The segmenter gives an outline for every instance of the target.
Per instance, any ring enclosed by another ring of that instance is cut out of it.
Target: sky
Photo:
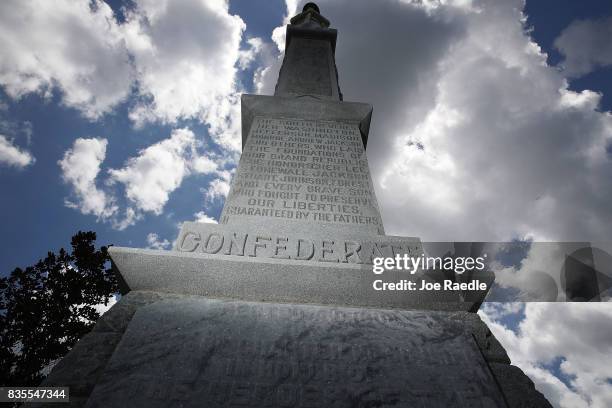
[[[70,238],[77,230],[96,230],[99,244],[169,249],[183,221],[217,222],[240,152],[240,93],[273,94],[284,47],[284,25],[303,3],[295,0],[198,0],[54,1],[6,0],[0,3],[0,210],[2,224],[0,270],[6,276],[14,267],[30,265],[50,251],[69,246]],[[612,210],[612,3],[606,1],[380,0],[319,0],[321,11],[339,31],[336,58],[344,100],[371,103],[374,109],[367,154],[387,234],[418,236],[425,241],[611,241]],[[612,407],[612,309],[606,304],[528,304],[486,304],[480,313],[510,354],[556,407]],[[515,280],[524,275],[513,270]]]

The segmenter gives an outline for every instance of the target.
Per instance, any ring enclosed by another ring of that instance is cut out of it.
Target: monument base
[[[44,386],[69,386],[71,407],[265,407],[359,407],[382,406],[551,407],[521,370],[511,365],[505,352],[477,314],[463,311],[436,311],[358,308],[219,300],[196,296],[132,290],[102,317],[91,332],[78,342],[70,353],[59,362],[45,381]]]

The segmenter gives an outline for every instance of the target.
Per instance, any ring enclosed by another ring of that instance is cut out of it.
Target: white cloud
[[[0,163],[11,166],[19,168],[23,168],[34,163],[35,159],[31,154],[31,153],[16,146],[4,135],[0,135]]]
[[[109,170],[109,183],[119,182],[125,186],[126,196],[139,211],[151,212],[157,215],[161,214],[170,194],[180,186],[184,178],[193,172],[204,173],[213,171],[216,167],[211,159],[198,155],[196,137],[191,130],[185,128],[173,130],[170,138],[165,139],[140,151],[138,156],[129,159],[123,168]]]
[[[537,242],[529,243],[528,251],[520,261],[508,266],[494,261],[491,265],[495,275],[495,283],[503,288],[511,288],[518,291],[514,298],[518,301],[567,301],[566,293],[572,293],[575,286],[566,287],[567,263],[568,257],[593,267],[600,276],[600,282],[603,276],[612,277],[612,263],[608,254],[612,252],[612,243],[608,242]],[[507,251],[511,248],[516,250],[516,243],[500,243],[492,252],[499,251],[499,253],[489,253],[493,259],[507,259]],[[609,296],[609,292],[602,291],[599,295],[600,300],[606,300]],[[490,300],[495,301],[495,292]]]
[[[597,68],[612,65],[612,42],[609,41],[612,36],[612,17],[607,17],[594,20],[575,20],[569,26],[564,29],[554,43],[555,46],[565,58],[561,65],[567,75],[575,77],[581,76],[590,72]]]
[[[131,69],[124,40],[110,8],[103,0],[77,1],[64,0],[54,1],[8,0],[0,3],[0,36],[3,45],[0,49],[0,83],[11,97],[18,98],[33,91],[48,97],[54,86],[61,90],[63,104],[81,110],[85,116],[93,119],[98,117],[126,98],[129,93],[132,80]]]
[[[255,67],[252,80],[254,91],[257,94],[262,94],[264,84],[263,79],[267,76],[270,71],[274,71],[278,72],[282,60],[279,56],[277,49],[274,44],[265,41],[259,38],[254,38],[247,40],[250,46],[249,50],[241,51],[240,61],[242,70],[251,65]]]
[[[608,303],[527,303],[524,310],[525,316],[520,323],[516,332],[502,325],[498,320],[498,304],[486,305],[479,313],[505,348],[514,364],[522,368],[534,381],[537,387],[555,407],[566,408],[577,408],[581,407],[602,408],[612,406],[612,387],[608,381],[612,376],[612,367],[609,362],[612,351],[612,309]],[[560,363],[561,374],[569,386],[551,373],[549,366]]]
[[[247,39],[247,44],[249,45],[249,49],[239,51],[239,55],[238,64],[241,69],[246,69],[253,64],[256,59],[266,45],[266,44],[261,38],[256,37]]]
[[[155,121],[174,123],[179,119],[198,118],[209,125],[212,137],[226,149],[240,150],[239,123],[239,96],[236,81],[238,66],[246,67],[254,58],[261,44],[259,39],[249,39],[249,49],[241,53],[240,44],[245,25],[240,17],[229,15],[227,0],[195,1],[191,0],[159,1],[142,0],[129,16],[128,21],[123,28],[128,46],[134,56],[138,72],[140,92],[145,98],[131,111],[130,116],[137,124]]]
[[[97,188],[96,181],[106,154],[107,140],[94,138],[88,139],[79,138],[74,143],[73,147],[65,152],[63,159],[58,162],[62,170],[63,178],[73,189],[74,200],[66,200],[66,206],[79,209],[83,214],[93,214],[103,221],[109,221],[115,229],[122,230],[140,220],[146,211],[157,215],[161,214],[172,192],[178,188],[186,177],[192,174],[211,174],[216,172],[218,167],[215,156],[208,156],[199,152],[201,145],[191,130],[184,128],[173,130],[171,136],[140,151],[137,156],[128,159],[123,167],[107,170],[108,176],[104,181],[104,188]],[[116,192],[111,188],[118,185],[123,186],[127,203],[122,211],[116,199]]]
[[[66,205],[72,208],[77,208],[84,214],[92,214],[103,220],[107,219],[115,214],[118,209],[114,203],[114,199],[96,186],[96,179],[100,171],[100,167],[106,156],[107,139],[101,138],[78,138],[70,149],[65,152],[63,159],[58,162],[61,169],[64,181],[72,187],[74,200],[66,200]]]
[[[289,23],[291,18],[298,13],[298,0],[286,0],[286,13],[283,20],[283,26],[277,27],[273,30],[271,37],[273,41],[277,47],[279,51],[284,52],[285,48],[286,29],[285,25]],[[322,13],[325,14],[325,12]]]
[[[377,1],[375,14],[368,0],[319,0],[319,7],[340,32],[336,54],[340,85],[346,101],[367,102],[374,106],[367,152],[387,234],[417,236],[424,240],[506,241],[516,237],[536,240],[583,241],[608,240],[612,216],[608,203],[612,201],[612,161],[606,152],[612,133],[612,115],[598,111],[601,95],[590,90],[572,92],[563,73],[546,63],[546,56],[525,30],[524,1],[422,2]],[[501,330],[499,323],[488,322],[515,362],[523,368],[557,407],[611,406],[608,361],[611,354],[609,305],[528,304],[525,310],[527,318],[519,334]],[[551,263],[545,253],[532,252],[519,270],[508,271],[506,284],[529,288],[528,270],[543,270],[538,261]],[[273,94],[280,64],[276,62],[263,71],[259,86],[263,93]],[[576,377],[569,388],[545,366],[560,356],[566,357],[561,369]],[[495,318],[504,317],[522,308],[515,304],[496,311]],[[273,39],[283,48],[284,26],[274,31]],[[549,248],[554,259],[564,259]],[[295,1],[290,1],[289,7],[295,13]]]
[[[507,316],[511,315],[515,315],[523,311],[525,304],[520,302],[496,303],[490,303],[484,302],[479,311],[480,315],[484,314],[491,320],[498,320]]]
[[[404,126],[407,131],[397,132],[392,144],[396,149],[378,176],[382,201],[387,222],[405,231],[422,231],[421,236],[426,239],[504,240],[531,236],[537,240],[559,240],[602,239],[610,234],[600,226],[612,221],[612,214],[600,201],[601,192],[612,188],[609,176],[612,163],[606,156],[606,136],[612,127],[612,117],[594,110],[599,99],[591,93],[585,98],[589,103],[578,103],[581,96],[567,89],[567,81],[554,69],[543,65],[545,58],[525,34],[517,11],[485,3],[481,13],[471,15],[465,34],[440,61],[443,67],[434,89],[435,101],[423,120],[415,120],[414,127]],[[417,149],[413,143],[419,141],[425,149]],[[591,223],[591,219],[598,219],[601,224]],[[568,107],[568,100],[576,101]]]
[[[217,172],[217,177],[210,182],[209,187],[205,191],[205,196],[207,200],[223,199],[228,196],[231,185],[231,180],[233,171],[226,170],[222,170]]]
[[[149,233],[146,238],[147,242],[147,248],[159,250],[168,249],[171,245],[171,243],[166,239],[161,240],[157,233]]]
[[[568,90],[567,80],[559,70],[546,64],[546,57],[528,35],[522,1],[430,2],[426,4],[387,1],[378,3],[374,14],[370,2],[365,0],[323,1],[318,3],[322,11],[340,31],[336,53],[340,84],[346,101],[371,102],[374,108],[367,155],[387,232],[392,234],[418,236],[425,240],[501,241],[530,237],[536,240],[607,240],[612,219],[608,204],[612,199],[612,161],[606,151],[612,132],[612,115],[597,111],[601,95],[588,90],[578,93]],[[279,69],[267,70],[261,82],[264,93],[272,93]]]
[[[123,230],[139,221],[143,218],[143,214],[137,211],[131,207],[126,207],[121,218],[119,214],[111,220],[112,227],[117,230]]]
[[[59,1],[11,0],[0,5],[0,35],[3,45],[0,55],[0,83],[11,97],[16,98],[34,92],[49,97],[54,89],[61,90],[61,100],[66,105],[78,109],[90,119],[96,119],[132,95],[136,97],[129,101],[130,117],[137,126],[152,122],[174,123],[182,119],[196,119],[209,126],[211,137],[225,149],[240,151],[239,103],[241,90],[237,78],[238,72],[253,63],[265,45],[260,38],[248,38],[246,50],[240,48],[245,25],[240,17],[229,14],[228,0],[136,0],[133,7],[126,12],[125,21],[120,23],[109,6],[101,0]]]
[[[192,166],[195,173],[207,174],[215,172],[217,169],[217,163],[210,158],[206,156],[196,156],[192,161]]]
[[[219,222],[218,221],[211,217],[207,215],[204,211],[201,211],[194,214],[195,220],[194,219],[195,222],[206,223],[211,223],[216,224]]]

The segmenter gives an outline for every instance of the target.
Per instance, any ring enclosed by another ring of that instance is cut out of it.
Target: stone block
[[[241,102],[242,146],[245,146],[254,118],[258,116],[279,117],[293,117],[311,120],[339,121],[357,124],[361,133],[363,147],[367,145],[372,113],[372,105],[359,102],[344,102],[324,100],[313,98],[302,98],[275,96],[242,94]]]
[[[131,291],[125,295],[103,315],[100,318],[92,330],[92,332],[108,332],[123,333],[135,312],[142,306],[153,303],[157,301],[174,298],[177,296],[173,294],[147,291]]]
[[[43,381],[42,386],[57,387],[70,387],[70,397],[85,397],[89,395],[93,389],[100,375],[103,371],[115,348],[122,337],[122,333],[104,332],[91,332],[79,340],[70,352],[59,361],[53,369],[50,375]]]
[[[509,364],[510,360],[506,352],[503,347],[495,337],[486,324],[483,322],[478,314],[469,312],[458,312],[453,315],[453,318],[457,319],[474,337],[484,357],[488,362],[492,362]]]
[[[234,407],[324,406],[329,407],[381,406],[392,404],[397,406],[458,407],[504,407],[503,398],[472,336],[467,335],[462,325],[443,312],[364,309],[300,305],[224,301],[185,296],[180,299],[160,301],[138,309],[90,398],[86,407],[120,407],[128,401],[131,407]]]
[[[132,290],[156,291],[181,294],[197,295],[215,298],[226,298],[253,301],[322,304],[346,306],[440,310],[473,310],[474,302],[463,302],[456,291],[389,290],[379,291],[373,289],[374,280],[381,279],[387,282],[397,282],[410,277],[403,271],[388,271],[382,276],[373,275],[371,265],[262,258],[245,256],[219,256],[215,254],[134,249],[130,248],[110,247],[109,252],[118,271]],[[420,285],[421,277],[415,276],[416,286]]]

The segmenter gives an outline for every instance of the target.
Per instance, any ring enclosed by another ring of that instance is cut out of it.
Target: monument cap
[[[317,4],[313,2],[309,2],[305,4],[302,11],[305,12],[309,9],[313,9],[315,11],[320,14],[320,10]]]

